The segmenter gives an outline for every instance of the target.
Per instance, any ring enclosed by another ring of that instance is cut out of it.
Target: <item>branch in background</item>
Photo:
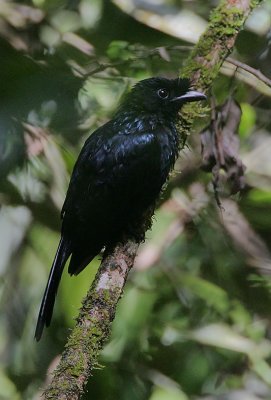
[[[240,81],[245,83],[256,90],[260,94],[266,96],[271,97],[271,87],[270,85],[271,81],[260,72],[245,64],[239,62],[239,61],[227,58],[221,67],[220,72],[227,76],[233,76]],[[237,66],[238,63],[238,68]]]
[[[85,385],[93,369],[97,363],[99,353],[110,334],[111,323],[114,319],[117,303],[122,293],[128,273],[133,264],[138,246],[135,242],[130,241],[124,244],[120,244],[103,260],[94,282],[84,301],[75,327],[67,343],[60,362],[53,375],[53,379],[45,393],[45,399],[64,400],[74,400],[79,399],[84,390]],[[182,75],[189,76],[196,85],[206,92],[219,72],[221,65],[232,50],[238,33],[241,29],[248,15],[261,1],[252,0],[224,0],[212,13],[210,23],[189,57]],[[190,110],[190,115],[180,124],[181,131],[185,134],[195,118],[199,116],[200,107],[192,106]]]
[[[271,87],[271,80],[264,75],[260,70],[257,70],[250,66],[246,64],[234,59],[230,57],[228,57],[226,61],[232,64],[238,68],[240,68],[243,70],[248,72],[256,77],[268,86]]]

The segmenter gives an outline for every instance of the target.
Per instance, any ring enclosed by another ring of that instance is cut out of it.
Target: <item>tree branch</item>
[[[228,57],[226,61],[239,68],[247,72],[248,72],[256,77],[268,86],[271,87],[271,79],[270,79],[264,75],[261,71],[254,68],[246,64],[234,59],[230,57]]]
[[[129,272],[133,264],[139,244],[129,241],[122,245],[117,245],[111,253],[103,261],[88,293],[82,304],[76,325],[71,334],[66,345],[60,362],[57,368],[54,372],[54,376],[52,382],[44,394],[45,399],[64,400],[77,400],[83,392],[86,383],[91,372],[97,365],[97,358],[105,342],[109,337],[111,324],[114,318],[117,304],[121,296]]]
[[[74,329],[68,340],[60,362],[53,374],[53,380],[44,393],[45,399],[64,400],[75,400],[79,399],[84,390],[85,385],[93,369],[97,363],[97,359],[100,351],[110,335],[111,324],[114,318],[117,304],[121,296],[129,271],[133,265],[138,245],[131,240],[124,244],[120,244],[108,255],[104,259],[93,283],[83,303]],[[223,0],[217,8],[212,12],[209,25],[192,52],[181,75],[192,78],[192,83],[206,92],[218,74],[222,64],[232,50],[238,33],[242,28],[248,14],[262,1],[250,0]],[[181,134],[185,135],[195,118],[199,116],[201,108],[195,104],[189,107],[189,114],[185,113],[185,118],[180,122]]]

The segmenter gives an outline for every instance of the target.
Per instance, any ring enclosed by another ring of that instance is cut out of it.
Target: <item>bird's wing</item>
[[[63,209],[62,235],[71,240],[72,250],[72,256],[69,267],[69,273],[78,274],[101,250],[104,245],[115,240],[117,235],[121,233],[124,221],[129,222],[132,209],[133,218],[136,213],[140,214],[153,200],[153,192],[157,196],[161,187],[157,183],[154,191],[151,187],[159,173],[153,172],[153,168],[148,167],[153,164],[151,158],[159,159],[160,148],[157,144],[153,133],[136,133],[131,136],[123,134],[106,135],[105,127],[100,131],[96,131],[86,142],[75,165]],[[147,192],[151,193],[151,200]]]
[[[62,217],[69,213],[73,213],[80,204],[85,201],[89,206],[91,202],[96,203],[97,199],[104,191],[109,186],[118,185],[119,181],[131,177],[131,173],[134,172],[139,176],[141,172],[146,172],[146,168],[151,162],[151,156],[157,158],[157,153],[161,150],[156,143],[155,136],[152,132],[145,132],[135,133],[132,137],[128,134],[114,133],[110,130],[111,126],[106,124],[91,135],[84,144],[74,168],[62,211]],[[151,152],[147,151],[151,148]]]

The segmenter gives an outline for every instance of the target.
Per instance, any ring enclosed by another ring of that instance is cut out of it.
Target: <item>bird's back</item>
[[[151,125],[146,122],[129,126],[129,134],[123,125],[118,124],[113,120],[92,134],[83,147],[73,172],[63,209],[63,222],[62,235],[72,241],[72,253],[76,254],[70,268],[70,272],[75,273],[81,270],[83,266],[76,266],[79,254],[83,254],[84,264],[101,251],[103,246],[112,245],[126,236],[133,236],[138,240],[142,240],[142,234],[139,236],[139,226],[142,222],[142,215],[145,210],[153,205],[176,159],[176,146],[178,137],[174,127],[162,125],[161,122]]]

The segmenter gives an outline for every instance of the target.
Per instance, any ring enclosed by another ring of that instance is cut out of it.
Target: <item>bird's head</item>
[[[144,111],[148,113],[157,113],[168,114],[177,113],[184,103],[202,100],[206,99],[206,96],[202,93],[191,89],[189,80],[185,78],[170,79],[158,77],[154,77],[148,79],[142,80],[136,84],[128,95],[124,103],[126,106],[130,106],[138,111]]]

